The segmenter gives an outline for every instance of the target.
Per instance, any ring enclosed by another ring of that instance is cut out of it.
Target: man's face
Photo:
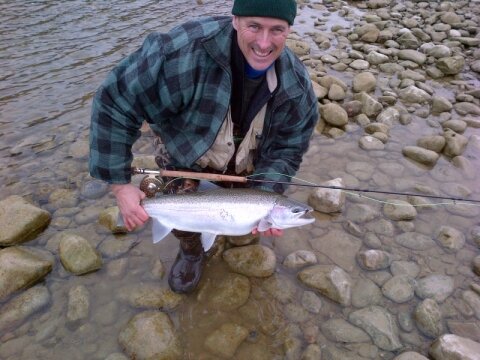
[[[285,46],[286,40],[290,30],[288,22],[281,19],[262,17],[245,17],[233,16],[233,26],[237,33],[237,37],[238,45],[250,66],[256,70],[263,70],[268,68],[280,55]]]

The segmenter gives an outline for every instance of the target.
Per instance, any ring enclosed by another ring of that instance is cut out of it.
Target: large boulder
[[[59,245],[59,255],[62,263],[66,270],[76,275],[80,275],[98,270],[102,265],[102,259],[100,254],[86,239],[78,235],[71,233],[62,233]]]
[[[135,315],[128,323],[119,334],[118,339],[119,344],[132,359],[143,360],[157,359],[158,360],[173,360],[182,358],[182,353],[179,340],[175,334],[173,325],[167,314],[157,311],[147,311]]]
[[[14,195],[6,198],[0,202],[0,246],[3,247],[19,244],[34,238],[47,227],[51,219],[50,213],[31,204],[21,197]]]
[[[480,343],[474,341],[466,338],[451,334],[446,334],[439,337],[430,347],[429,353],[434,360],[478,360],[480,352]]]
[[[16,291],[27,288],[41,280],[52,270],[54,259],[45,252],[38,251],[32,248],[24,247],[11,247],[0,250],[0,301],[3,301]]]

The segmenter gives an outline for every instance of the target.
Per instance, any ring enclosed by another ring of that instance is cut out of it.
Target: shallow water
[[[111,68],[123,57],[138,47],[148,32],[166,30],[183,21],[198,16],[230,13],[230,2],[205,0],[203,6],[192,0],[129,1],[73,1],[0,2],[0,61],[2,65],[0,82],[0,200],[12,194],[25,196],[49,210],[48,196],[56,188],[79,190],[87,179],[87,145],[91,96]],[[54,234],[65,229],[80,233],[104,251],[104,267],[95,273],[78,277],[67,274],[59,261],[44,281],[52,294],[51,306],[11,333],[1,335],[3,341],[18,339],[18,343],[2,348],[1,359],[103,359],[112,353],[121,351],[117,342],[118,333],[133,315],[140,311],[121,302],[116,296],[119,289],[143,282],[160,282],[166,287],[166,279],[158,280],[152,269],[159,258],[168,271],[175,255],[177,244],[173,236],[154,247],[149,227],[125,236],[110,236],[93,218],[75,217],[88,209],[93,213],[115,203],[110,195],[98,200],[83,200],[73,208],[55,213],[51,226],[38,238],[26,245],[43,247]],[[414,144],[418,137],[440,131],[430,127],[425,119],[415,118],[411,124],[394,126],[384,151],[366,152],[359,149],[358,141],[364,130],[354,127],[344,136],[334,141],[315,134],[298,176],[316,182],[344,176],[347,186],[397,191],[415,191],[417,184],[428,186],[447,196],[445,184],[456,182],[472,190],[471,198],[480,198],[478,149],[469,146],[464,154],[478,171],[472,179],[465,178],[447,159],[442,158],[434,169],[426,169],[412,163],[401,155],[402,146]],[[318,326],[329,318],[346,316],[352,309],[342,307],[324,298],[321,312],[301,321],[264,289],[267,280],[253,278],[250,309],[255,309],[254,314],[209,309],[205,302],[191,296],[170,315],[183,339],[186,359],[209,358],[202,344],[206,336],[227,320],[241,323],[253,332],[239,350],[237,359],[246,359],[251,352],[260,349],[272,359],[283,359],[285,334],[296,334],[306,344],[305,328]],[[298,307],[304,288],[295,279],[295,274],[279,265],[286,255],[295,250],[312,250],[311,240],[344,228],[348,208],[359,201],[381,209],[382,201],[391,201],[396,197],[371,195],[377,201],[349,196],[344,213],[332,216],[319,215],[315,225],[287,231],[281,239],[262,239],[262,243],[274,249],[278,260],[278,272],[273,276],[293,284],[297,294],[292,304]],[[455,277],[455,300],[472,281],[471,260],[479,251],[470,241],[458,253],[448,253],[439,247],[424,251],[407,251],[387,236],[382,238],[383,248],[403,260],[416,261],[421,267],[420,276],[441,272]],[[478,224],[478,207],[440,206],[420,211],[413,223],[416,231],[433,236],[440,225],[450,225],[468,235],[471,227]],[[77,284],[84,284],[91,293],[90,318],[79,327],[69,328],[65,323],[67,292]],[[204,281],[218,282],[227,270],[222,260],[214,259],[207,266]],[[364,180],[352,177],[351,166],[357,162],[369,164],[374,172]],[[393,314],[414,309],[419,299],[399,305],[385,299],[383,305]],[[355,259],[347,259],[351,278],[374,277],[355,265]],[[452,310],[453,296],[441,308],[454,319],[475,320]],[[296,29],[301,34],[306,32],[316,13],[311,8],[302,15],[306,21]],[[114,277],[108,265],[126,261],[125,275]],[[310,190],[292,187],[288,193],[293,197],[306,201]],[[114,242],[133,243],[131,251],[107,251]],[[421,342],[408,346],[425,354],[431,340],[419,336]],[[151,149],[149,138],[143,138],[135,147],[137,152],[148,153]],[[317,253],[321,263],[334,263],[340,261]],[[453,97],[453,91],[436,83],[442,95]],[[341,17],[333,12],[326,24],[326,30]],[[335,74],[350,84],[354,73]],[[374,358],[391,358],[393,354],[380,351]],[[319,334],[319,345],[332,344]],[[464,135],[479,134],[477,129],[469,128]],[[393,167],[400,169],[398,173],[381,171]],[[347,26],[351,22],[343,19],[340,24]],[[395,235],[402,232],[395,226]]]

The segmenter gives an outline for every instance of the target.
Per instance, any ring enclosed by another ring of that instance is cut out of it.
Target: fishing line
[[[389,191],[353,188],[322,185],[318,184],[296,177],[280,173],[260,173],[247,176],[246,175],[247,181],[265,183],[270,183],[317,188],[322,188],[342,191],[348,194],[385,204],[389,204],[399,206],[411,206],[420,207],[424,206],[457,205],[461,205],[480,206],[480,200],[441,196],[425,194],[408,193]],[[379,200],[371,197],[356,193],[372,193],[392,195],[410,196],[446,200],[452,201],[453,202],[426,204],[401,204],[393,202]],[[295,182],[289,182],[259,179],[251,179],[255,176],[261,176],[263,175],[277,175],[287,177],[293,180],[302,182],[303,183]]]

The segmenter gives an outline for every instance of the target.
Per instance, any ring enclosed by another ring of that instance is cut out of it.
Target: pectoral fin
[[[162,224],[158,219],[152,217],[153,223],[152,227],[153,243],[157,243],[167,236],[171,231],[172,229]]]
[[[216,236],[216,234],[210,233],[206,233],[206,232],[201,234],[201,240],[203,248],[205,252],[209,250],[212,246],[214,243]]]
[[[269,216],[264,217],[266,218],[262,218],[257,226],[257,230],[260,232],[262,232],[267,230],[271,228],[273,224],[270,219]]]

